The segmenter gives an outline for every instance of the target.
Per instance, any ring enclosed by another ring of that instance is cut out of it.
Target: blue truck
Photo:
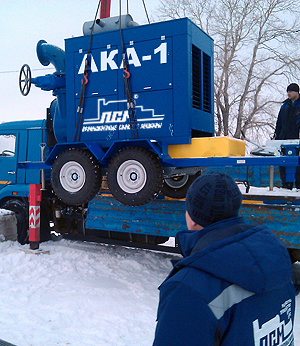
[[[180,201],[161,201],[160,195],[183,199],[190,183],[201,173],[201,167],[215,167],[286,166],[287,181],[293,181],[296,167],[299,163],[298,147],[294,145],[285,147],[287,155],[262,157],[248,157],[244,155],[245,146],[242,140],[214,137],[213,80],[213,40],[187,18],[138,26],[129,15],[109,18],[102,18],[84,24],[82,36],[65,39],[65,51],[40,39],[37,45],[37,57],[43,66],[54,65],[55,73],[32,78],[30,67],[26,63],[22,66],[19,78],[20,91],[24,96],[28,95],[32,84],[46,91],[52,91],[54,99],[47,109],[46,118],[42,120],[13,122],[0,124],[1,166],[0,207],[13,210],[17,213],[19,241],[26,241],[29,185],[42,183],[41,239],[48,239],[50,231],[84,233],[88,230],[103,231],[109,236],[133,235],[144,241],[158,243],[175,234],[184,226],[184,203]],[[116,209],[122,212],[123,221],[119,224],[116,220],[111,223],[101,221],[114,218],[101,204],[105,197],[110,205],[116,204]],[[130,227],[127,221],[132,214],[125,214],[127,209],[139,216],[140,226],[145,219],[148,227]],[[167,210],[159,216],[160,222],[169,223],[163,230],[151,219],[155,211]],[[108,190],[114,198],[98,196],[103,182],[107,182]],[[298,233],[294,232],[289,248],[298,249]],[[165,215],[179,215],[180,222],[174,221],[165,219]]]

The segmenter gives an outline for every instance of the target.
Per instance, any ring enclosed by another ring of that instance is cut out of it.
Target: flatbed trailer
[[[185,218],[185,200],[177,200],[167,199],[162,196],[146,205],[133,207],[123,205],[108,194],[104,195],[97,195],[89,204],[85,221],[85,226],[83,232],[85,236],[97,236],[114,237],[117,233],[119,238],[123,234],[124,238],[133,242],[155,243],[159,243],[159,239],[165,241],[170,237],[175,237],[178,231],[186,229]],[[279,237],[295,258],[300,259],[300,231],[299,227],[300,219],[300,195],[296,196],[277,195],[276,196],[244,194],[240,214],[248,222],[254,222],[264,225],[270,229]]]

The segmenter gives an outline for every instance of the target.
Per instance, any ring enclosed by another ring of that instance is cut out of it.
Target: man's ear
[[[200,226],[193,221],[191,221],[191,226],[192,230],[196,230],[197,226]]]

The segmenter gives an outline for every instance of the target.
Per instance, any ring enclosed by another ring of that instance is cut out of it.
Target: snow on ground
[[[42,250],[50,250],[50,254],[32,255],[20,250],[29,248],[14,242],[4,242],[0,244],[0,339],[21,346],[63,345],[82,346],[99,346],[104,345],[123,346],[140,346],[152,344],[155,327],[156,312],[158,301],[158,287],[171,269],[170,258],[177,255],[166,255],[143,250],[101,245],[88,244],[83,251],[77,243],[63,240],[59,242],[48,242],[41,245]]]
[[[250,195],[254,195],[263,196],[267,195],[268,196],[275,196],[296,197],[300,198],[300,190],[295,188],[292,190],[282,188],[274,187],[272,191],[271,191],[269,187],[258,187],[250,186],[249,192],[247,193],[246,192],[246,187],[242,184],[238,184],[240,190],[245,196]]]
[[[59,242],[49,242],[41,244],[41,249],[50,251],[49,254],[32,255],[24,252],[28,245],[22,246],[13,241],[0,242],[0,338],[19,346],[68,346],[142,346],[151,345],[153,340],[158,299],[158,287],[171,269],[170,259],[178,256],[139,249],[127,248],[117,246],[96,244],[85,244],[63,240]],[[295,327],[296,346],[300,346],[300,297],[297,297],[297,311]]]

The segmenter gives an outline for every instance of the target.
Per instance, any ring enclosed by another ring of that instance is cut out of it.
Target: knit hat
[[[242,195],[237,185],[233,179],[226,174],[214,171],[202,175],[195,180],[188,189],[186,196],[186,209],[189,215],[194,222],[204,227],[221,220],[238,216],[238,212],[241,205]]]
[[[295,83],[291,83],[287,88],[287,92],[290,91],[294,91],[299,93],[299,85]]]

